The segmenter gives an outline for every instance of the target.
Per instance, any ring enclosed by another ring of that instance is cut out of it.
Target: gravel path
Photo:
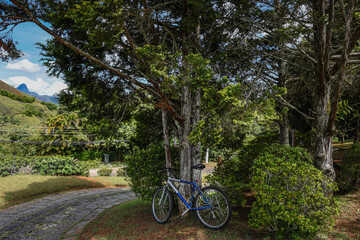
[[[69,240],[74,239],[80,234],[85,225],[95,218],[99,214],[106,209],[113,206],[130,200],[135,199],[135,195],[127,188],[102,188],[100,189],[91,189],[67,192],[48,196],[25,203],[14,206],[0,211],[0,239],[28,239],[30,240],[35,239],[52,240],[64,238]]]

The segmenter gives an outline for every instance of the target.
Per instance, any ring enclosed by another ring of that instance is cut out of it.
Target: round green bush
[[[225,190],[229,196],[230,199],[233,206],[239,206],[245,203],[244,193],[250,191],[249,182],[250,184],[250,169],[253,165],[255,160],[260,153],[264,151],[268,145],[261,143],[254,144],[250,144],[245,146],[231,159],[225,160],[218,164],[213,173],[213,174],[207,176],[206,179],[209,184],[212,185],[218,186]]]
[[[102,168],[100,169],[99,169],[97,173],[98,173],[99,176],[110,176],[112,172],[112,169],[108,168]]]
[[[165,172],[159,172],[159,167],[165,167],[165,154],[164,147],[160,145],[151,145],[144,149],[135,148],[132,154],[128,158],[127,162],[128,162],[127,166],[124,169],[126,173],[126,177],[129,184],[134,192],[141,198],[145,200],[151,200],[154,192],[158,187],[162,186],[167,177],[166,176]],[[177,166],[175,161],[178,155],[177,149],[173,148],[171,150],[171,155],[173,162],[173,167]]]
[[[270,147],[254,161],[254,165],[251,169],[251,186],[256,195],[256,200],[253,205],[250,216],[250,226],[256,228],[275,232],[281,238],[289,239],[310,238],[322,227],[331,225],[332,221],[332,216],[337,212],[337,208],[333,198],[332,193],[336,188],[336,184],[329,178],[313,166],[311,156],[305,149],[274,145]]]

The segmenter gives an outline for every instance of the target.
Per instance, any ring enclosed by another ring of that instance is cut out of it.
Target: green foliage
[[[74,175],[80,175],[84,173],[85,172],[85,168],[77,161],[73,158],[70,158],[50,157],[48,158],[44,158],[39,161],[35,162],[33,166],[33,170],[37,173],[41,174],[42,175],[61,175],[65,176]]]
[[[353,147],[353,152],[349,154],[346,158],[341,161],[339,165],[339,171],[337,172],[337,176],[336,180],[340,192],[348,192],[351,190],[355,189],[358,183],[360,183],[360,145],[358,144],[354,144]]]
[[[66,113],[59,114],[48,119],[45,123],[47,128],[44,137],[43,152],[55,152],[59,154],[69,154],[73,152],[76,148],[76,146],[71,143],[74,141],[82,141],[86,142],[89,141],[88,135],[83,132],[83,128],[81,124],[82,120],[77,113],[74,112]],[[81,145],[77,147],[80,148],[81,150]]]
[[[116,173],[118,177],[126,177],[126,172],[124,168],[119,168]]]
[[[0,117],[0,126],[3,126],[9,123],[12,124],[19,125],[20,123],[20,121],[16,119],[12,116],[8,116],[5,115],[1,116]]]
[[[25,103],[32,103],[36,100],[35,99],[34,97],[30,97],[18,94],[14,94],[7,91],[3,89],[0,89],[0,95],[5,96],[18,101]]]
[[[113,151],[101,150],[85,150],[78,153],[73,154],[75,158],[81,161],[101,160],[104,158],[104,154],[109,154],[109,157],[110,161],[114,161],[118,160],[117,157],[117,152]]]
[[[254,162],[258,155],[264,151],[268,145],[261,143],[252,144],[247,145],[240,149],[238,153],[233,158],[223,161],[216,167],[214,173],[206,177],[207,181],[212,185],[216,185],[226,190],[233,205],[241,205],[245,203],[244,196],[244,192],[249,191],[250,175],[250,168],[253,166]]]
[[[332,193],[336,189],[336,185],[331,179],[324,175],[312,165],[312,157],[306,150],[299,148],[294,148],[274,145],[269,148],[255,160],[254,165],[251,169],[252,176],[251,181],[252,190],[256,192],[256,201],[254,202],[250,216],[250,226],[257,228],[275,232],[278,237],[286,239],[307,239],[311,237],[322,227],[331,225],[332,221],[332,215],[337,212]]]
[[[57,110],[58,106],[55,104],[54,103],[41,101],[41,104],[47,107],[49,110],[54,111],[52,110]]]
[[[166,180],[166,172],[159,172],[159,167],[165,167],[165,154],[163,146],[159,145],[151,145],[147,148],[143,149],[135,148],[131,156],[128,157],[128,163],[124,170],[125,170],[127,179],[132,189],[140,198],[150,200],[152,197],[155,190],[159,187],[163,185],[164,180]],[[173,160],[177,159],[175,154],[177,153],[175,149],[172,149],[171,154]]]
[[[98,175],[101,176],[110,176],[112,172],[112,169],[108,168],[102,168],[98,170]]]
[[[34,115],[41,118],[42,116],[43,118],[44,113],[43,109],[38,109],[31,105],[26,105],[25,107],[25,111],[24,113],[26,116],[31,117]]]
[[[11,175],[11,169],[6,167],[0,167],[0,175],[1,177],[5,177]]]

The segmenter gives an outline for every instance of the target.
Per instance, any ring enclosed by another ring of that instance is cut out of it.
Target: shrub
[[[151,200],[154,192],[157,188],[163,185],[163,181],[167,179],[165,172],[159,172],[159,167],[165,167],[165,155],[164,148],[160,145],[150,145],[148,148],[144,149],[135,148],[132,154],[128,158],[128,163],[125,169],[127,181],[128,181],[133,191],[141,198],[145,200]],[[173,160],[177,159],[177,149],[171,149],[171,156]]]
[[[118,177],[126,177],[126,172],[124,168],[119,168],[117,172],[116,172]]]
[[[98,175],[101,176],[110,176],[112,172],[112,169],[108,168],[100,168],[102,169],[98,170]]]
[[[80,175],[84,173],[85,169],[79,162],[72,158],[65,158],[51,157],[49,158],[45,158],[39,161],[35,162],[33,169],[36,173],[38,173],[42,175],[61,175],[65,176],[74,175]]]
[[[324,175],[312,165],[312,159],[309,153],[305,149],[280,146],[273,146],[269,148],[255,160],[254,165],[251,169],[252,176],[251,181],[252,190],[256,192],[256,200],[253,205],[250,216],[250,226],[257,228],[276,232],[281,237],[289,239],[309,238],[313,235],[322,227],[330,224],[332,215],[336,213],[336,209],[332,193],[336,188],[336,184],[330,179]]]
[[[26,105],[24,114],[27,116],[32,117],[34,115],[38,117],[43,117],[43,109],[39,109],[34,107],[35,106],[30,105]]]
[[[226,190],[233,205],[241,205],[245,203],[244,196],[244,192],[249,191],[250,175],[250,169],[253,165],[255,159],[268,145],[261,143],[254,144],[250,144],[245,146],[238,152],[236,156],[229,160],[225,160],[216,166],[213,174],[206,177],[207,181],[212,185],[216,185]]]
[[[53,104],[55,103],[41,101],[41,104],[47,107],[49,111],[50,110],[57,110],[58,106],[59,105]]]
[[[11,175],[11,169],[7,167],[0,167],[0,175],[1,177],[5,177]]]
[[[360,181],[360,145],[358,144],[354,144],[353,148],[353,152],[346,157],[345,159],[340,162],[339,167],[339,171],[337,172],[337,176],[336,181],[338,185],[340,193],[341,192],[348,192],[356,188],[357,185]]]
[[[24,95],[16,94],[11,93],[3,89],[0,89],[0,95],[2,95],[8,97],[12,99],[26,103],[31,103],[35,101],[35,98],[33,97],[29,97]]]

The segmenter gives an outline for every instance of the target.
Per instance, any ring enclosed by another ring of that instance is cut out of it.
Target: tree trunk
[[[325,174],[330,177],[334,180],[336,175],[333,164],[333,153],[332,142],[333,134],[328,132],[327,129],[329,116],[328,115],[328,106],[330,99],[330,86],[328,86],[322,91],[318,91],[317,96],[316,114],[315,127],[316,131],[315,138],[314,154],[315,158],[315,166],[319,169]]]
[[[171,168],[172,166],[171,160],[170,143],[168,128],[168,120],[167,113],[163,108],[162,113],[162,121],[163,129],[164,141],[165,159],[166,166],[167,168]],[[168,176],[170,177],[174,177],[172,172],[170,171],[168,171]]]
[[[280,119],[279,124],[279,138],[280,144],[284,145],[288,145],[290,144],[289,135],[289,126],[288,113],[286,112],[284,113],[283,113],[279,116],[283,119]]]
[[[191,181],[191,172],[191,144],[188,138],[191,132],[191,124],[192,104],[191,91],[188,85],[190,80],[186,75],[184,78],[185,85],[184,83],[181,90],[182,91],[181,98],[181,116],[184,120],[184,124],[179,127],[180,156],[180,180]],[[180,192],[187,201],[189,201],[191,196],[190,189],[189,185],[185,184],[180,184],[179,189]],[[186,207],[179,199],[179,204],[180,214],[185,211]],[[184,66],[186,69],[186,64],[184,61]]]
[[[354,140],[354,144],[360,143],[359,142],[359,119],[357,116],[356,124],[355,135]]]
[[[277,67],[277,87],[282,88],[287,87],[285,86],[286,80],[286,68],[285,43],[284,38],[280,32],[277,37],[277,43],[278,49],[277,56],[278,54]],[[280,144],[285,145],[289,145],[289,126],[288,113],[284,103],[277,99],[276,104],[277,111],[280,118],[279,123],[278,121],[279,127],[279,138]],[[274,0],[274,4],[276,8],[275,14],[276,20],[276,29],[282,29],[286,23],[284,20],[285,14],[283,10],[283,3],[278,0]]]
[[[193,111],[192,126],[195,127],[198,123],[200,121],[201,115],[200,117],[201,111],[201,89],[196,89],[196,90],[193,94],[193,107],[194,105]],[[201,143],[199,142],[191,145],[192,151],[192,165],[200,164],[201,162]],[[200,170],[193,170],[192,173],[192,180],[198,180],[198,185],[201,186],[201,178],[202,174]]]

